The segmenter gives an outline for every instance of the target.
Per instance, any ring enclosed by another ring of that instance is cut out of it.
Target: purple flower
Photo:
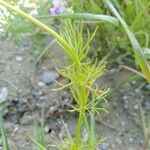
[[[56,15],[62,13],[66,10],[66,4],[67,4],[66,0],[52,0],[52,5],[54,6],[50,9],[51,15]]]

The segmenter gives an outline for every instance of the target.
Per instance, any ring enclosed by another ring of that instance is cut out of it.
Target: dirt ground
[[[51,55],[54,57],[46,58],[36,65],[34,59],[29,53],[28,47],[21,48],[17,48],[9,41],[4,42],[0,42],[0,88],[6,88],[8,92],[7,99],[3,111],[4,120],[8,135],[10,146],[11,144],[11,150],[31,150],[31,143],[27,135],[33,135],[35,118],[39,122],[41,117],[41,113],[44,107],[45,129],[46,138],[48,145],[56,139],[64,137],[65,133],[65,129],[61,121],[62,119],[66,122],[71,133],[73,134],[75,130],[76,118],[76,114],[69,114],[67,110],[72,102],[72,98],[67,90],[59,91],[51,91],[58,86],[55,80],[62,82],[68,82],[60,76],[56,71],[57,64],[63,64],[63,57],[57,46],[51,49]],[[141,118],[140,103],[144,111],[144,114],[149,118],[150,110],[150,92],[149,86],[142,79],[138,78],[138,80],[134,80],[130,83],[125,84],[111,95],[108,99],[107,109],[110,112],[97,118],[97,134],[106,138],[105,143],[100,148],[100,150],[142,150],[142,146],[144,141]],[[117,66],[106,71],[105,77],[96,83],[101,87],[108,87],[115,88],[115,86],[123,81],[128,79],[131,73]],[[51,79],[47,80],[47,75]],[[0,142],[0,147],[2,147],[2,142]]]

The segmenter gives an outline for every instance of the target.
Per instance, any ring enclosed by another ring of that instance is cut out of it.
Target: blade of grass
[[[0,129],[2,138],[3,146],[3,150],[9,150],[9,146],[7,137],[5,127],[4,129],[4,125],[1,113],[0,111]]]
[[[35,144],[42,150],[46,150],[46,148],[42,146],[39,142],[30,136],[28,136],[31,141]]]
[[[36,59],[35,64],[37,64],[43,56],[49,49],[52,45],[56,43],[56,39],[52,40],[48,45],[47,47],[46,45],[46,47],[39,55]]]
[[[113,24],[117,26],[119,23],[118,19],[114,17],[106,15],[100,15],[88,13],[76,13],[72,14],[64,14],[52,15],[37,17],[41,19],[43,18],[47,18],[45,19],[50,18],[54,18],[67,19],[69,18],[74,19],[81,20],[96,21],[102,21],[107,22]]]
[[[132,68],[124,65],[120,65],[120,67],[124,68],[142,77],[146,79],[146,78],[143,74]]]
[[[34,138],[39,144],[46,149],[46,143],[44,129],[44,109],[43,107],[41,115],[40,126],[38,126],[38,124],[36,120],[34,122]],[[39,150],[43,150],[44,149],[40,149],[42,148],[38,146],[40,145],[38,145],[34,142],[33,143],[33,147],[34,147]]]

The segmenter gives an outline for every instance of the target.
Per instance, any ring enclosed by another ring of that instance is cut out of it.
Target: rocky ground
[[[76,119],[76,114],[70,114],[67,110],[72,102],[72,98],[67,90],[59,91],[55,91],[51,90],[59,87],[55,81],[56,80],[64,83],[68,82],[60,76],[55,70],[57,62],[63,63],[63,56],[59,51],[57,46],[53,47],[50,54],[55,57],[46,58],[37,65],[35,65],[35,61],[31,55],[29,55],[28,47],[20,48],[15,48],[13,44],[9,41],[0,42],[0,95],[1,103],[4,103],[3,108],[3,116],[8,135],[10,145],[12,150],[31,150],[31,143],[27,135],[33,135],[34,125],[35,120],[39,123],[43,109],[44,107],[45,129],[47,144],[59,138],[62,138],[65,134],[65,129],[62,123],[62,119],[66,122],[71,133],[74,134]],[[132,82],[123,85],[108,98],[108,108],[109,114],[104,114],[100,117],[97,118],[97,133],[102,136],[106,137],[105,143],[100,148],[100,150],[142,150],[142,147],[144,140],[141,117],[141,107],[146,117],[149,118],[150,112],[150,86],[141,79],[139,77],[138,80],[132,80]],[[107,70],[104,79],[98,81],[98,86],[115,88],[115,86],[123,81],[128,79],[131,73],[122,68],[117,68],[115,67]],[[0,144],[2,148],[2,142],[0,139]]]

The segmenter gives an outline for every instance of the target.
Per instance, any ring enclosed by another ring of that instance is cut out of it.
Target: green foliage
[[[128,25],[132,28],[134,32],[137,36],[140,41],[140,42],[142,45],[143,46],[150,46],[149,39],[150,32],[150,28],[148,24],[150,23],[150,17],[148,13],[148,11],[150,7],[150,2],[146,0],[141,0],[131,1],[131,0],[127,2],[121,2],[123,3],[116,1],[118,0],[113,0],[114,5],[115,5],[121,14],[122,16],[126,21]],[[143,39],[140,39],[143,38],[143,33],[144,34],[145,34],[144,36],[147,40],[147,44]],[[146,34],[148,37],[146,38]],[[139,37],[141,36],[141,38]]]
[[[6,132],[3,121],[1,111],[0,109],[0,131],[2,139],[3,145],[3,150],[10,150],[7,137]]]
[[[32,25],[28,23],[23,19],[17,16],[15,16],[15,19],[11,17],[7,18],[7,25],[3,25],[6,26],[2,29],[4,29],[3,34],[1,38],[6,38],[11,35],[12,38],[15,43],[19,46],[21,45],[23,40],[22,40],[26,33],[27,34],[31,33],[33,32],[32,28],[33,29]]]
[[[99,29],[97,33],[97,35],[100,39],[101,44],[99,50],[107,48],[108,49],[106,53],[103,54],[108,55],[106,54],[110,53],[116,49],[127,50],[130,54],[135,55],[135,59],[137,63],[140,67],[143,73],[146,77],[148,82],[150,82],[150,70],[149,63],[147,60],[147,55],[145,56],[143,52],[145,48],[143,50],[143,47],[147,47],[147,49],[150,45],[149,41],[150,31],[150,16],[148,11],[150,8],[150,2],[147,0],[137,0],[135,1],[127,0],[120,1],[116,0],[112,0],[110,3],[114,4],[114,5],[117,9],[115,15],[119,20],[120,21],[123,28],[121,28],[116,29],[115,27],[103,25],[99,24]],[[103,1],[104,3],[99,2],[98,0],[96,1],[91,0],[87,2],[88,1],[84,0],[82,2],[84,6],[83,8],[79,5],[75,4],[74,0],[70,0],[70,6],[72,6],[74,11],[76,12],[80,12],[85,11],[83,12],[100,13],[104,13],[110,14],[110,12],[114,13],[114,12],[111,8],[111,7],[106,8],[104,4],[105,3],[109,4],[108,3],[108,1]],[[131,44],[133,48],[133,51],[131,50],[129,42],[126,35],[124,34],[123,27],[125,30],[130,40]],[[120,55],[123,55],[123,52],[121,52]],[[130,30],[128,26],[128,24],[130,26]],[[134,31],[135,35],[133,33]]]
[[[134,1],[128,0],[127,1],[125,0],[121,1],[117,0],[112,0],[111,2],[113,3],[121,15],[127,23],[132,29],[136,35],[138,39],[142,45],[143,46],[149,47],[150,45],[149,40],[150,32],[150,28],[149,24],[150,22],[150,18],[148,10],[150,9],[150,2],[147,0],[132,0]],[[96,13],[109,13],[109,10],[105,8],[104,3],[103,3],[98,0],[92,0],[88,1],[84,0],[81,2],[84,4],[84,8],[80,7],[80,4],[73,0],[70,0],[70,7],[73,7],[73,10],[76,12],[90,12],[95,14]],[[146,40],[142,40],[144,36]],[[116,30],[114,29],[110,29],[114,31]],[[78,7],[77,5],[78,3]]]
[[[49,9],[51,5],[52,4],[48,1],[50,0],[40,0],[38,3],[38,16],[45,15],[47,15],[49,13]]]
[[[0,133],[2,140],[2,144],[3,150],[10,150],[9,146],[8,141],[6,130],[4,126],[4,124],[2,114],[3,114],[2,111],[4,106],[5,108],[4,103],[5,102],[1,102],[0,105]]]
[[[38,149],[39,150],[46,150],[45,146],[44,148],[43,145],[40,143],[35,139],[30,136],[28,136],[33,143],[35,144]]]
[[[96,112],[101,111],[105,111],[105,109],[100,108],[96,108],[96,106],[99,100],[101,101],[104,93],[104,91],[98,89],[94,89],[95,85],[95,81],[102,75],[105,67],[105,64],[99,65],[96,60],[94,64],[93,65],[87,57],[87,55],[89,51],[91,41],[93,38],[95,34],[97,29],[95,31],[91,36],[88,31],[87,38],[87,42],[84,42],[83,37],[83,24],[79,25],[79,26],[74,23],[75,22],[71,23],[71,21],[67,21],[67,23],[62,30],[61,35],[65,40],[71,47],[76,56],[79,60],[79,64],[74,63],[73,59],[68,58],[69,65],[68,66],[63,68],[63,69],[58,70],[60,74],[61,74],[68,79],[69,79],[70,83],[68,85],[75,101],[76,101],[77,105],[75,108],[74,106],[72,111],[76,111],[79,112],[79,119],[77,124],[75,140],[72,150],[75,148],[73,147],[80,149],[81,145],[83,144],[81,136],[81,129],[83,124],[86,117],[86,112],[87,112],[91,113],[92,109],[91,107],[92,105],[90,104],[94,103],[95,106],[94,111]],[[94,94],[96,96],[93,99],[89,98],[90,93]],[[66,87],[66,85],[65,85],[61,88]],[[87,127],[89,126],[87,123]],[[90,138],[90,133],[89,136]]]
[[[28,22],[24,19],[14,14],[9,13],[11,14],[7,16],[5,16],[4,21],[5,19],[6,23],[2,25],[3,31],[2,33],[1,31],[0,38],[2,39],[11,38],[16,45],[18,47],[28,44],[24,42],[28,41],[29,48],[31,49],[31,54],[37,59],[39,59],[39,56],[41,56],[40,58],[44,55],[43,52],[47,44],[46,42],[48,37],[48,35],[40,30],[40,29],[36,27],[31,23]],[[46,15],[49,13],[49,9],[50,5],[49,1],[45,0],[38,3],[39,7],[38,8],[38,16],[42,14],[42,15]],[[30,13],[30,9],[28,9],[22,5],[19,7],[27,13]],[[45,23],[47,23],[46,21]]]
[[[90,45],[95,35],[102,40],[101,48],[106,48],[112,50],[116,48],[130,49],[129,42],[125,33],[127,34],[133,48],[133,52],[136,60],[146,78],[150,83],[150,67],[147,58],[143,52],[144,48],[149,46],[149,33],[147,24],[149,23],[144,16],[149,17],[148,10],[150,4],[145,1],[140,0],[136,1],[125,0],[123,1],[112,0],[112,3],[108,0],[103,0],[109,8],[104,7],[104,3],[99,3],[99,1],[91,0],[87,2],[86,0],[78,1],[70,0],[69,2],[75,12],[87,12],[87,10],[94,14],[88,13],[60,14],[62,15],[37,17],[41,19],[54,18],[63,18],[67,19],[63,23],[60,34],[56,32],[49,26],[47,21],[42,22],[36,19],[19,9],[2,0],[0,0],[0,4],[22,17],[15,16],[15,19],[10,18],[6,31],[6,36],[8,31],[14,31],[10,34],[19,39],[18,35],[27,34],[34,35],[35,40],[33,46],[33,48],[37,41],[40,47],[44,47],[47,36],[47,32],[53,36],[56,39],[50,43],[38,57],[38,61],[53,43],[57,42],[61,46],[65,53],[67,62],[65,66],[57,70],[61,75],[68,79],[69,83],[66,85],[59,83],[61,87],[57,90],[69,88],[72,95],[75,101],[76,105],[71,108],[70,112],[76,111],[79,115],[76,128],[75,137],[71,137],[67,129],[68,136],[66,139],[62,139],[58,145],[52,145],[56,148],[62,150],[83,150],[87,149],[91,150],[95,150],[100,143],[104,141],[95,134],[95,116],[102,112],[107,112],[104,107],[100,107],[102,103],[106,102],[105,96],[109,90],[100,90],[95,83],[98,78],[102,76],[105,69],[105,62],[98,63],[98,61],[91,61],[88,57],[90,49]],[[43,125],[41,122],[41,128],[36,129],[36,138],[29,137],[39,150],[45,150],[46,147],[43,130]],[[84,38],[83,31],[84,27],[83,22],[75,22],[76,19],[81,20],[86,20],[98,23],[98,27],[94,29],[90,26],[87,30],[86,38]],[[85,127],[88,135],[86,139],[81,133],[83,127]],[[108,14],[113,13],[116,17],[112,17],[108,15],[95,15],[95,13],[103,13]],[[113,26],[109,24],[100,24],[101,21],[117,25],[120,21],[120,28],[117,26]],[[47,10],[42,13],[42,9],[39,14],[46,15]],[[35,25],[39,26],[34,34]],[[3,140],[5,141],[7,149],[6,137],[4,136]],[[90,122],[88,122],[88,114],[90,117]],[[28,23],[23,19],[27,19],[30,23]],[[146,40],[143,42],[143,34]],[[46,7],[45,3],[42,8]],[[127,18],[131,15],[131,19]],[[93,34],[89,33],[93,30]],[[69,20],[66,18],[73,18]],[[135,35],[131,32],[134,31]],[[96,34],[97,30],[99,34]],[[118,41],[118,43],[112,43]],[[138,42],[139,40],[142,46]]]
[[[77,107],[73,107],[73,111],[77,111],[79,114],[79,118],[77,123],[75,139],[73,141],[73,145],[71,147],[72,150],[84,149],[88,146],[87,145],[91,147],[91,149],[95,148],[98,143],[96,142],[97,140],[95,133],[92,133],[95,129],[94,121],[95,120],[91,119],[91,126],[88,125],[87,121],[85,121],[87,116],[86,117],[87,112],[92,113],[91,117],[94,117],[95,113],[96,111],[96,113],[100,111],[105,111],[105,109],[103,108],[98,108],[96,107],[99,101],[102,102],[100,101],[106,100],[102,97],[106,94],[107,91],[103,91],[96,88],[95,82],[103,73],[105,66],[105,64],[98,64],[96,60],[94,63],[91,63],[87,56],[88,53],[90,48],[90,44],[95,35],[97,28],[91,36],[88,30],[87,33],[87,42],[84,41],[83,36],[83,23],[79,24],[79,25],[74,23],[69,20],[66,23],[64,27],[62,30],[60,35],[58,34],[53,30],[41,22],[34,18],[28,15],[22,11],[3,1],[0,1],[0,5],[1,4],[7,8],[8,8],[15,12],[24,18],[28,19],[31,22],[53,35],[57,40],[60,45],[63,49],[68,59],[68,66],[67,66],[60,70],[59,71],[62,75],[68,79],[69,79],[70,83],[66,86],[66,85],[61,87],[64,88],[68,86],[69,86],[71,92],[77,104]],[[81,136],[81,129],[84,123],[85,124],[86,124],[87,129],[92,129],[87,133],[91,133],[88,135],[88,139],[84,143]],[[40,141],[34,139],[30,137],[34,143],[40,147],[40,149],[44,149],[42,143],[40,143],[41,139],[40,137]],[[90,94],[94,95],[94,97],[90,98]],[[88,145],[88,141],[89,141],[90,141],[90,145]],[[70,150],[70,144],[69,146],[68,144],[69,148]],[[41,135],[41,133],[38,134]],[[43,140],[43,135],[42,138]],[[89,137],[91,136],[92,138]]]
[[[44,134],[44,111],[43,109],[42,113],[40,125],[40,126],[39,128],[37,124],[35,121],[34,135],[34,140],[30,135],[30,138],[33,142],[35,147],[36,145],[37,149],[37,150],[41,150],[46,149],[45,132]]]
[[[110,9],[119,20],[121,23],[123,27],[127,33],[128,36],[134,51],[135,57],[136,60],[138,64],[141,68],[143,73],[147,79],[148,82],[150,82],[150,66],[146,59],[145,55],[143,54],[143,50],[140,45],[136,39],[136,38],[132,32],[131,32],[126,23],[120,15],[112,4],[109,0],[107,0],[105,1],[108,6]]]

